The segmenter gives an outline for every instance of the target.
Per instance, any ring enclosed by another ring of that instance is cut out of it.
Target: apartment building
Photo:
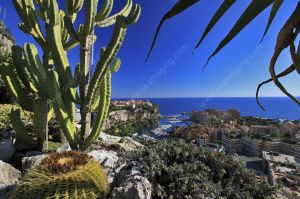
[[[261,157],[262,155],[262,151],[265,150],[272,150],[272,144],[271,142],[267,142],[260,140],[252,139],[247,137],[243,137],[241,140],[241,153],[248,156],[254,156]]]
[[[299,186],[299,170],[297,167],[296,161],[294,156],[286,155],[278,153],[272,152],[263,151],[262,154],[264,160],[264,164],[266,171],[267,169],[268,176],[268,180],[271,185],[280,185],[279,195],[276,197],[280,198],[295,199],[300,199]]]
[[[223,145],[225,149],[225,152],[228,154],[241,153],[241,139],[237,138],[233,138],[223,137],[222,142]]]
[[[270,125],[251,125],[250,128],[250,132],[253,134],[263,136],[269,135],[273,135],[274,136],[279,135],[280,131],[280,129],[274,126]]]
[[[277,151],[283,154],[294,156],[297,162],[300,162],[300,145],[298,144],[291,144],[283,142],[278,142],[280,143],[275,143],[275,144],[277,147]]]

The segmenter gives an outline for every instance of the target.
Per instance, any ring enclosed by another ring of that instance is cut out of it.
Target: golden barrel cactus
[[[12,196],[13,199],[31,199],[35,198],[44,199],[67,199],[71,198],[78,199],[84,198],[89,199],[100,199],[105,197],[108,187],[107,177],[104,171],[97,161],[85,154],[81,153],[78,151],[71,151],[67,152],[53,154],[42,161],[41,165],[35,167],[28,171],[22,179],[19,185],[14,192]]]

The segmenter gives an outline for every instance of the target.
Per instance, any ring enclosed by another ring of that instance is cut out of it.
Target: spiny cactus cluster
[[[56,116],[64,133],[73,149],[85,149],[97,139],[103,127],[107,117],[110,102],[111,92],[111,73],[117,71],[121,64],[121,60],[116,57],[125,37],[126,32],[128,25],[136,23],[140,15],[141,11],[140,5],[137,4],[133,6],[132,0],[127,0],[126,4],[122,10],[116,14],[110,16],[113,6],[114,0],[104,0],[101,9],[97,12],[98,0],[66,0],[65,10],[60,10],[57,0],[42,1],[44,0],[12,0],[15,8],[22,22],[18,26],[24,32],[32,36],[40,46],[43,52],[43,56],[40,56],[37,49],[34,44],[25,44],[23,48],[17,47],[13,47],[13,64],[18,75],[17,79],[13,73],[13,67],[6,67],[4,71],[7,78],[7,83],[18,98],[23,107],[30,109],[35,107],[35,114],[44,120],[45,117],[41,117],[47,109],[47,99],[51,102]],[[100,57],[93,75],[90,74],[90,58],[91,48],[96,39],[94,32],[95,27],[106,27],[114,25],[114,31],[110,41],[107,46],[101,49]],[[72,74],[71,67],[66,52],[80,44],[80,63],[77,64],[74,75]],[[76,28],[74,26],[77,14],[82,8],[85,2],[85,23]],[[76,105],[80,105],[81,121],[81,130],[77,132],[75,126],[75,111]],[[38,95],[34,100],[29,99],[23,91],[23,87]],[[90,120],[92,111],[97,112],[94,128],[90,131]],[[42,126],[38,126],[37,129],[41,130]],[[43,24],[45,31],[42,31]],[[79,94],[77,91],[79,87]]]
[[[38,52],[34,45],[29,44],[25,44],[23,49],[13,45],[11,58],[4,62],[0,63],[1,75],[2,79],[16,99],[20,107],[13,107],[9,116],[14,129],[17,133],[17,137],[29,144],[36,145],[38,150],[42,149],[46,131],[47,117],[51,118],[52,111],[48,109],[48,101],[45,94],[46,86],[46,73],[44,68],[38,67],[41,63],[41,61],[38,56]],[[24,110],[29,111],[34,113],[33,123],[35,135],[34,137],[30,136],[26,133],[25,126],[21,121],[21,117],[20,112]],[[41,90],[41,92],[37,91]]]
[[[28,171],[22,179],[19,185],[12,195],[12,199],[30,199],[35,198],[44,199],[66,199],[73,198],[100,199],[105,197],[108,187],[107,177],[104,171],[96,160],[84,154],[77,151],[70,151],[51,155],[42,161],[41,165],[35,167]]]

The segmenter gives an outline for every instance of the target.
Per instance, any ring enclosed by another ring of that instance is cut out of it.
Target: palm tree
[[[300,43],[296,49],[295,42],[300,29],[300,0],[298,4],[286,22],[282,27],[278,34],[276,43],[273,55],[270,61],[269,67],[270,79],[267,80],[258,85],[256,93],[256,98],[259,105],[263,110],[265,110],[259,100],[259,91],[262,86],[270,82],[274,82],[277,87],[287,96],[300,106],[300,102],[291,94],[284,87],[279,80],[279,78],[284,77],[295,71],[300,75]],[[205,67],[214,56],[229,43],[252,21],[266,9],[270,6],[272,6],[267,24],[261,41],[262,41],[269,29],[275,17],[283,4],[284,0],[252,0],[237,21],[230,31],[219,44],[218,46],[208,59]],[[147,57],[146,60],[147,61],[152,51],[161,28],[164,22],[178,15],[190,7],[199,2],[199,0],[178,0],[178,2],[172,7],[170,11],[165,14],[158,26]],[[238,0],[224,0],[223,2],[211,19],[200,39],[195,46],[194,50],[199,47],[210,31],[214,28],[217,23],[230,9]],[[285,70],[278,74],[275,73],[275,66],[278,58],[283,50],[289,47],[290,48],[291,60],[291,65],[285,68]]]

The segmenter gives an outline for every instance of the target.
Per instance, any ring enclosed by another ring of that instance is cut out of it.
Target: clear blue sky
[[[218,0],[203,0],[188,11],[168,21],[162,29],[149,61],[145,65],[144,61],[156,28],[161,18],[172,6],[177,1],[173,0],[135,0],[136,3],[140,3],[142,7],[142,14],[138,24],[129,27],[128,33],[119,55],[123,63],[120,70],[113,77],[113,97],[197,97],[201,96],[218,97],[247,96],[255,96],[256,85],[269,77],[268,70],[268,64],[274,48],[277,33],[295,7],[298,1],[294,0],[285,1],[280,13],[275,20],[263,43],[258,45],[267,22],[270,7],[261,15],[212,60],[203,73],[201,68],[220,41],[230,29],[250,0],[239,1],[218,25],[209,35],[200,48],[192,55],[192,50],[209,20],[222,1]],[[0,5],[2,9],[6,6],[7,12],[5,21],[17,40],[17,44],[22,45],[26,42],[33,42],[31,37],[21,32],[16,26],[20,21],[10,0],[1,0]],[[100,47],[107,43],[113,28],[96,29],[98,40],[94,50],[96,59]],[[285,86],[295,95],[300,96],[298,75],[294,74],[282,80]],[[282,95],[274,85],[270,84],[262,89],[261,96],[278,96]],[[291,63],[287,50],[280,58],[277,65],[278,72]],[[69,53],[70,62],[73,67],[79,62],[78,48]],[[125,0],[116,0],[115,10],[120,9]],[[79,16],[81,22],[84,18],[83,9]]]

